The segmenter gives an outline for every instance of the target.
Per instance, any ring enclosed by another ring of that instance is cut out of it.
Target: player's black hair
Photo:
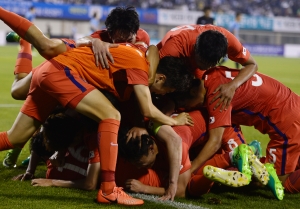
[[[204,12],[208,10],[211,10],[211,6],[205,6],[203,9]]]
[[[132,34],[136,34],[140,26],[139,16],[134,7],[130,6],[126,7],[117,7],[110,12],[105,21],[105,24],[108,32],[110,36],[112,36],[118,31],[119,31],[125,36],[129,36],[131,32]]]
[[[177,90],[175,91],[181,92],[186,91],[190,86],[193,79],[193,74],[189,71],[189,66],[184,59],[170,56],[167,56],[162,58],[159,62],[156,73],[160,73],[165,75],[166,76],[166,80],[164,84],[165,87],[169,87],[174,88]]]
[[[74,141],[75,137],[78,137],[82,129],[82,125],[79,121],[79,120],[63,113],[57,113],[59,114],[54,114],[49,116],[43,126],[44,127],[43,131],[44,135],[44,142],[48,151],[56,151],[63,150],[70,146]]]
[[[121,127],[118,134],[118,152],[122,158],[123,157],[126,160],[130,162],[136,162],[140,160],[143,155],[148,156],[148,154],[149,146],[153,144],[155,142],[154,141],[151,136],[145,134],[141,136],[141,141],[137,138],[131,138],[127,143],[127,137],[126,135],[129,129],[127,128]]]
[[[221,32],[213,30],[209,30],[200,34],[197,38],[195,46],[195,53],[200,57],[202,61],[204,61],[212,66],[218,65],[217,64],[221,58],[225,56],[227,52],[228,44],[227,39]]]
[[[53,155],[54,152],[50,151],[47,150],[45,145],[44,143],[44,139],[42,131],[38,130],[32,137],[30,141],[30,146],[29,144],[30,151],[34,151],[37,155],[43,159],[46,159]]]

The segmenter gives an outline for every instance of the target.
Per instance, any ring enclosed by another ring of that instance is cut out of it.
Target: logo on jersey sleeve
[[[247,51],[245,47],[243,47],[243,48],[243,52],[242,52],[245,57],[247,53]]]
[[[213,116],[211,117],[209,117],[209,124],[213,124],[215,121],[215,117]]]
[[[95,156],[95,155],[94,151],[90,151],[89,154],[89,159],[96,157]]]

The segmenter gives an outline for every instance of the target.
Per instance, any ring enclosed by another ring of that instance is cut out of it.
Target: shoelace
[[[119,196],[132,197],[130,196],[126,193],[124,192],[122,187],[117,187],[116,190],[116,192]]]

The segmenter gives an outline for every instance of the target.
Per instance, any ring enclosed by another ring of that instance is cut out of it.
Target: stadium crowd
[[[233,14],[238,11],[244,14],[258,16],[266,16],[270,17],[275,16],[300,17],[300,1],[296,0],[211,0],[186,0],[188,1],[180,0],[130,0],[126,1],[116,0],[33,0],[33,2],[42,2],[58,4],[96,4],[110,6],[120,6],[131,5],[138,8],[142,8],[146,9],[151,8],[176,9],[183,10],[202,11],[204,7],[208,5],[212,7],[212,12],[217,13],[222,13]]]

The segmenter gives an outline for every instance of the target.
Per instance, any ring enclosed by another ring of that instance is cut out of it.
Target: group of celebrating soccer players
[[[295,193],[300,192],[299,167],[300,142],[298,138],[300,134],[300,97],[276,80],[257,72],[258,66],[248,50],[229,32],[221,27],[210,25],[185,25],[172,28],[156,46],[150,45],[149,34],[139,27],[139,16],[133,7],[117,7],[111,11],[105,22],[106,28],[78,40],[60,39],[49,39],[31,22],[0,7],[0,19],[13,30],[7,37],[7,41],[18,41],[21,47],[18,55],[14,73],[15,79],[11,91],[13,98],[25,101],[11,129],[0,133],[0,151],[24,146],[31,137],[31,158],[26,172],[13,178],[17,180],[32,180],[33,186],[54,186],[78,188],[88,190],[99,189],[97,199],[99,203],[116,203],[126,205],[143,205],[143,200],[131,197],[124,192],[121,187],[131,192],[160,195],[163,200],[172,200],[176,197],[192,196],[198,197],[208,192],[215,181],[229,186],[236,187],[247,185],[254,179],[269,188],[278,200],[283,200],[284,192]],[[265,158],[261,158],[260,144],[256,141],[247,144],[239,125],[253,126],[262,133],[267,133],[270,137]],[[47,162],[47,173],[45,179],[34,179],[34,172],[40,159]],[[31,43],[46,60],[36,68],[32,68]],[[243,66],[241,70],[218,66],[219,61],[226,56]]]

